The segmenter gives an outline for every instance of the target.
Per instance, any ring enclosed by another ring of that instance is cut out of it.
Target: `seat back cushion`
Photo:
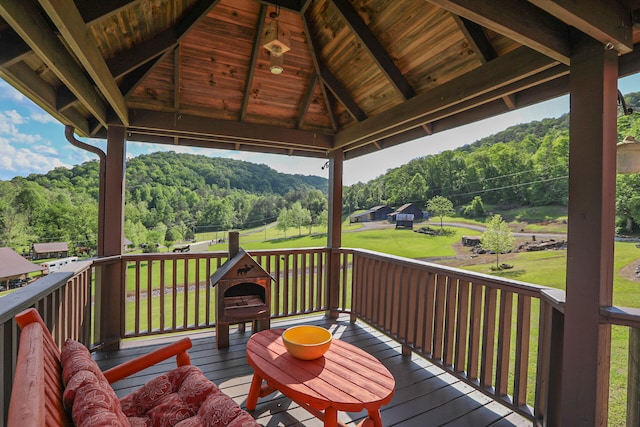
[[[220,391],[216,385],[207,379],[198,367],[191,365],[185,365],[172,370],[150,381],[145,385],[122,399],[121,404],[124,414],[128,417],[132,426],[174,426],[185,427],[196,426],[219,427],[254,427],[260,425],[232,399]]]
[[[61,353],[62,375],[65,388],[63,395],[63,404],[71,412],[75,426],[130,426],[129,421],[122,411],[119,401],[112,388],[91,356],[87,348],[77,341],[68,339],[63,346]]]

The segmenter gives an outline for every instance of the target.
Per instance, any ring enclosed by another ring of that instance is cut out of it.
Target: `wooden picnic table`
[[[366,409],[369,415],[359,425],[382,427],[380,412],[381,406],[390,402],[394,392],[395,381],[388,369],[373,356],[362,350],[339,339],[334,338],[330,348],[323,357],[315,360],[307,361],[296,359],[287,352],[281,337],[284,329],[270,329],[255,334],[249,339],[246,350],[248,363],[255,370],[246,405],[247,409],[252,410],[256,408],[258,398],[279,391],[323,421],[325,427],[338,427],[337,411],[359,412]]]

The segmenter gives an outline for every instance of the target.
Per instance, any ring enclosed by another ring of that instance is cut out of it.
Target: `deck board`
[[[425,359],[414,354],[411,358],[402,357],[400,344],[388,336],[360,321],[352,324],[345,315],[335,322],[320,316],[272,322],[272,327],[286,327],[301,323],[321,325],[330,329],[334,336],[361,348],[378,358],[394,375],[396,382],[396,390],[392,401],[383,407],[381,413],[384,426],[415,427],[441,426],[454,427],[485,427],[531,426],[532,422],[451,375]],[[243,334],[232,327],[230,331],[230,345],[228,349],[217,350],[214,333],[195,333],[191,335],[193,346],[189,352],[192,364],[200,367],[206,376],[244,408],[253,372],[246,362],[245,347],[250,334],[250,328]],[[321,427],[322,423],[281,393],[275,393],[267,397],[259,399],[257,409],[251,413],[262,426]],[[97,354],[96,359],[103,370],[111,367],[161,346],[166,342],[177,338],[169,338],[126,342],[121,351]],[[132,377],[113,384],[114,389],[119,397],[123,397],[154,377],[175,367],[175,360],[170,360],[150,368]],[[366,412],[356,413],[339,413],[339,420],[350,426],[354,426],[366,416]]]

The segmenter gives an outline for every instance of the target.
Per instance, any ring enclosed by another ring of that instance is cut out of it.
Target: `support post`
[[[109,125],[107,135],[106,173],[104,197],[108,210],[105,220],[105,229],[107,233],[103,236],[104,250],[103,256],[122,255],[124,236],[125,166],[126,156],[125,127],[118,125]],[[104,344],[103,350],[108,351],[119,349],[121,336],[124,330],[124,317],[125,307],[123,303],[124,279],[124,273],[120,262],[103,265],[96,276],[96,316],[97,322],[96,329],[99,333],[99,341]]]
[[[568,239],[564,344],[563,373],[561,389],[561,426],[606,426],[608,413],[611,325],[600,324],[600,307],[611,305],[613,277],[616,167],[618,57],[616,52],[583,34],[573,41],[570,76],[570,129]]]
[[[336,250],[341,247],[342,203],[343,164],[344,160],[344,153],[342,148],[333,152],[330,158],[329,165],[329,182],[328,201],[329,205],[328,214],[328,246],[331,250],[329,257],[328,294],[329,315],[332,319],[338,317],[340,282],[340,253]]]

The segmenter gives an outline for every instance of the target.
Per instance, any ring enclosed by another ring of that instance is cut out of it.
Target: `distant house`
[[[25,283],[26,275],[29,273],[37,271],[42,271],[44,268],[27,260],[19,254],[7,247],[2,247],[0,250],[0,289],[8,289],[12,283],[20,281],[18,282]]]
[[[389,213],[393,212],[393,208],[383,205],[379,205],[381,206],[376,206],[364,212],[359,213],[351,216],[349,221],[352,223],[374,221],[386,220]]]
[[[50,243],[34,243],[31,251],[32,259],[35,260],[53,258],[63,258],[69,256],[69,250],[67,242],[52,242]]]
[[[422,219],[423,215],[422,210],[416,205],[412,203],[408,203],[403,205],[395,211],[387,215],[388,221],[393,223],[396,222],[396,218],[398,214],[409,214],[413,215],[413,218],[418,219]]]

